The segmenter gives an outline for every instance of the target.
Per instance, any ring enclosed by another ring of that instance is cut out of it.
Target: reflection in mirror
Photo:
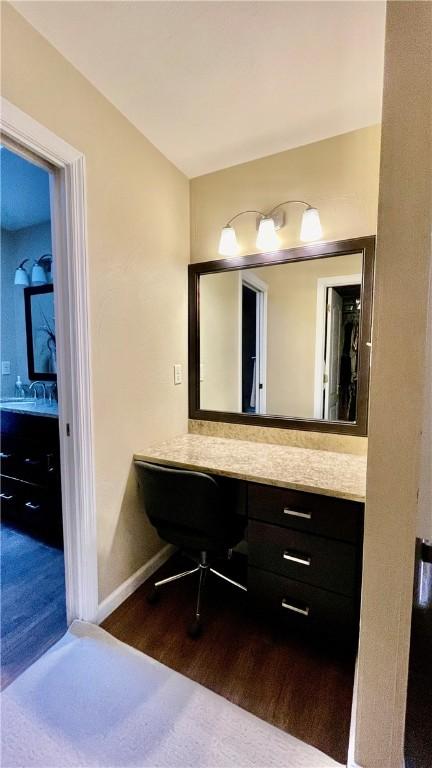
[[[202,274],[200,280],[200,406],[203,410],[280,416],[301,419],[356,422],[357,380],[363,255],[359,253],[306,260],[246,269]]]

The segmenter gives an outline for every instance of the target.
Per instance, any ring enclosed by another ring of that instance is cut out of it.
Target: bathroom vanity
[[[229,439],[188,434],[136,453],[134,458],[158,464],[200,471],[227,478],[242,485],[243,511],[248,517],[247,537],[248,545],[248,594],[250,605],[282,624],[347,639],[356,637],[358,629],[366,468],[366,458],[362,456]]]
[[[24,529],[57,546],[62,546],[61,486],[60,478],[59,439],[58,420],[54,406],[43,407],[41,403],[14,403],[10,401],[1,405],[1,491],[2,513],[5,519],[9,519]]]
[[[251,606],[284,624],[345,641],[358,637],[366,470],[366,456],[349,452],[349,441],[365,441],[367,430],[375,238],[371,236],[334,242],[320,242],[298,248],[191,264],[189,273],[189,423],[225,426],[230,438],[191,433],[135,454],[135,459],[222,476],[238,484],[247,521],[248,595]],[[253,442],[235,437],[238,429],[266,432],[265,442]],[[313,446],[319,437],[328,448],[330,438],[339,451],[292,447],[292,443],[308,445]],[[278,442],[275,434],[287,430],[297,437]]]

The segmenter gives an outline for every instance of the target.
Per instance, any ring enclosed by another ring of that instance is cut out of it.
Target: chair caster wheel
[[[153,589],[147,596],[147,601],[151,606],[159,601],[160,597],[159,591],[155,588],[153,588]]]
[[[201,635],[202,631],[202,626],[200,622],[196,621],[194,621],[188,628],[188,636],[194,639],[198,638]]]

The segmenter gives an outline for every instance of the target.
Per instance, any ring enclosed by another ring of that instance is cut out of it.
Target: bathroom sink
[[[7,397],[5,398],[0,398],[0,405],[3,404],[14,404],[27,405],[31,404],[35,402],[35,398],[25,398],[11,397]]]

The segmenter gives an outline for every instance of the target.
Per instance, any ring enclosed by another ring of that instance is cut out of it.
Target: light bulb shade
[[[219,244],[218,253],[223,256],[227,256],[228,257],[237,255],[239,252],[239,248],[236,235],[234,228],[230,226],[227,226],[222,229]]]
[[[32,269],[31,278],[32,285],[43,285],[47,283],[47,278],[46,273],[44,267],[38,264],[34,264]]]
[[[26,287],[30,285],[29,276],[27,270],[21,266],[16,269],[15,273],[14,284],[20,286]]]
[[[321,239],[323,234],[318,209],[309,206],[303,213],[300,236],[301,242],[306,242]]]
[[[264,252],[271,252],[279,249],[280,245],[279,238],[276,233],[275,224],[273,219],[269,217],[263,217],[260,222],[256,242],[257,248]]]

